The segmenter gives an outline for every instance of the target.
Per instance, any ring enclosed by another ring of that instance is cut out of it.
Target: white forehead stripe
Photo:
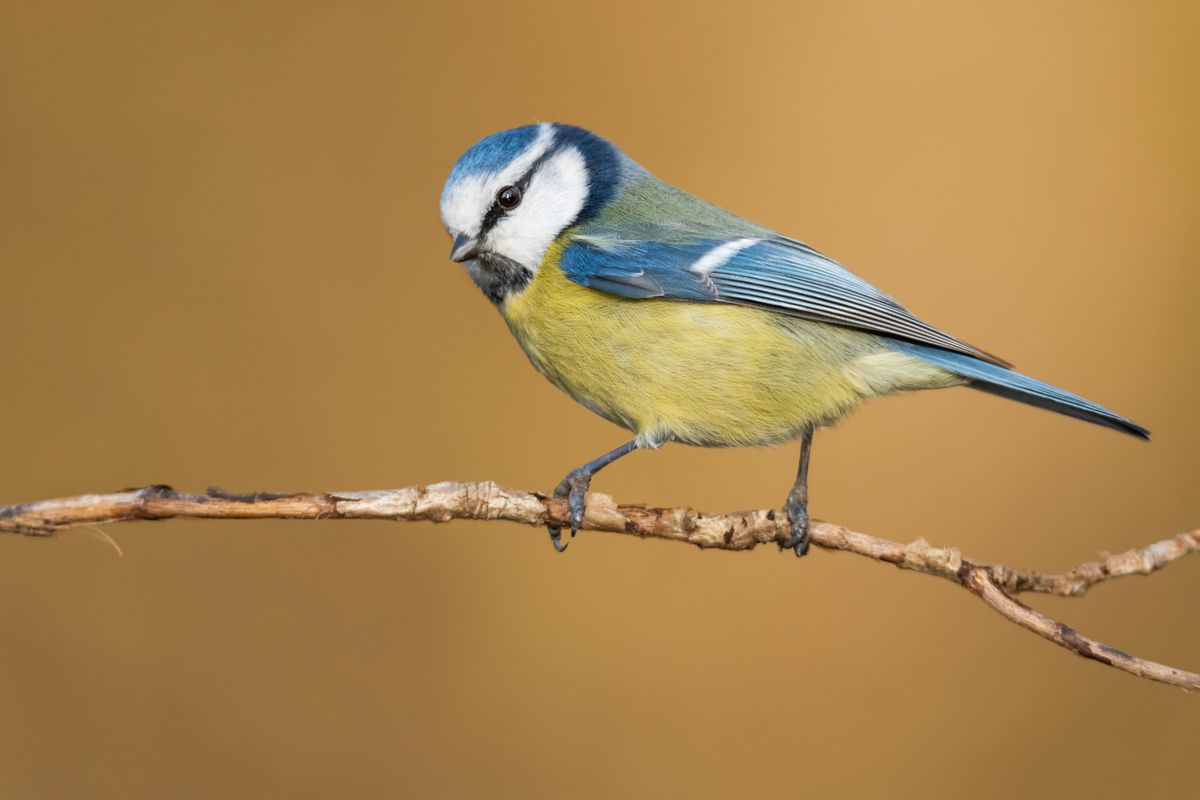
[[[550,123],[540,123],[534,141],[497,176],[506,183],[516,182],[537,160],[541,158],[552,145],[554,138],[554,126]]]
[[[725,242],[712,248],[695,261],[689,268],[693,271],[706,277],[715,269],[725,264],[740,252],[762,241],[756,238],[742,238]]]

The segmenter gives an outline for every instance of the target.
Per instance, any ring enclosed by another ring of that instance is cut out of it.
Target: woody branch
[[[136,520],[155,520],[182,517],[214,519],[370,519],[446,522],[456,519],[503,520],[537,526],[568,524],[567,502],[526,491],[507,489],[491,482],[435,484],[376,491],[235,495],[213,489],[202,495],[177,492],[165,486],[0,506],[0,532],[44,537],[73,527]],[[1047,574],[967,559],[954,547],[934,547],[923,539],[904,544],[847,529],[831,523],[813,521],[812,542],[825,550],[850,552],[905,569],[935,575],[961,585],[1008,620],[1082,656],[1144,678],[1190,689],[1200,689],[1200,675],[1133,656],[1093,640],[1021,603],[1013,597],[1023,591],[1077,597],[1096,584],[1125,575],[1147,575],[1200,548],[1200,529],[1078,566],[1062,574]],[[772,510],[709,514],[686,508],[663,509],[636,505],[617,505],[608,495],[589,494],[583,529],[686,542],[706,549],[741,550],[786,541],[791,532],[785,518]]]

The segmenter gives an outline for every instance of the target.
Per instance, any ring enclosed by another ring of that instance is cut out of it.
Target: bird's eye
[[[496,204],[502,209],[507,211],[512,209],[519,205],[522,199],[522,192],[516,185],[508,185],[500,188],[496,195]]]

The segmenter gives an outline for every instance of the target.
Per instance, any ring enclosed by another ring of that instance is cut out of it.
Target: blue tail
[[[991,364],[964,354],[906,341],[894,340],[893,345],[899,351],[918,358],[969,380],[969,385],[973,388],[1107,427],[1147,440],[1151,437],[1148,430],[1109,410],[1071,393],[1005,368]]]

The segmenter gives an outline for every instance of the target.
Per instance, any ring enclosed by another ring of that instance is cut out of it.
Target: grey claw
[[[563,553],[567,548],[570,542],[563,542],[561,538],[561,527],[550,525],[552,526],[547,526],[553,547],[559,553]]]
[[[567,549],[569,542],[563,542],[561,535],[561,527],[556,525],[547,525],[552,545],[557,553],[562,553]],[[554,489],[553,496],[557,498],[562,498],[566,496],[568,491],[568,486],[566,481],[564,480]]]
[[[582,526],[585,508],[584,498],[586,491],[586,487],[577,490],[574,485],[569,498],[570,512],[570,522],[571,536],[573,539],[578,530]]]
[[[787,540],[779,545],[781,549],[793,549],[797,557],[805,557],[809,551],[811,540],[807,509],[806,496],[802,501],[790,496],[787,505],[788,518],[791,524],[792,536]]]
[[[582,526],[585,509],[585,496],[590,485],[591,475],[577,468],[567,475],[554,490],[554,497],[567,499],[569,507],[569,517],[571,537],[573,538]],[[557,537],[552,534],[552,538],[557,542]]]
[[[811,540],[807,526],[806,524],[802,530],[797,530],[798,526],[793,523],[793,533],[790,538],[779,545],[780,549],[793,549],[797,557],[803,557],[807,555],[810,547]]]

